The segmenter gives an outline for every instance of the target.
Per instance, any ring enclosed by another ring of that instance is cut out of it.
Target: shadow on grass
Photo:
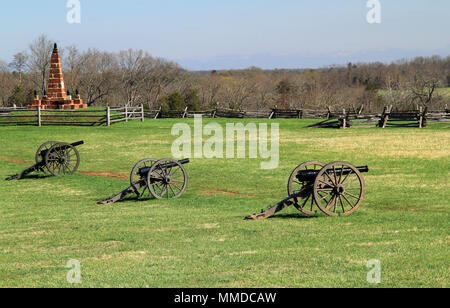
[[[134,197],[128,197],[124,199],[117,201],[113,203],[107,204],[98,204],[99,200],[95,200],[96,204],[100,206],[109,206],[117,204],[128,204],[126,203],[132,204],[136,204],[153,201],[157,200],[159,199],[153,198],[137,198],[136,196]],[[106,200],[101,200],[104,201],[109,199],[104,199]]]
[[[280,214],[267,218],[270,219],[308,219],[321,218],[321,216],[317,215],[307,216],[299,214]]]
[[[307,216],[299,214],[277,214],[273,216],[266,219],[267,220],[287,219],[309,219],[320,218],[324,218],[324,216],[317,215]],[[248,219],[248,221],[253,221],[250,219]],[[244,218],[243,218],[244,220],[246,219]],[[256,219],[255,221],[257,221]]]
[[[16,179],[13,180],[17,181],[21,181],[22,182],[28,180],[33,180],[44,179],[49,178],[54,176],[48,175],[42,175],[34,174],[32,175],[27,175],[21,179],[20,180]],[[9,175],[8,178],[12,176],[14,175]],[[5,180],[7,180],[6,178]]]

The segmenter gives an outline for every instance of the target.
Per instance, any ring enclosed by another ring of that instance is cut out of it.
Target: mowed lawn
[[[177,138],[171,135],[172,125],[181,121],[193,125],[193,120],[146,120],[146,122],[123,123],[110,127],[0,127],[0,175],[2,182],[0,193],[0,287],[332,287],[450,287],[450,198],[450,130],[446,127],[419,129],[412,128],[364,129],[307,129],[308,120],[255,121],[280,124],[280,167],[274,170],[260,170],[260,159],[194,159],[186,166],[189,176],[188,189],[181,199],[173,200],[131,200],[107,206],[99,206],[95,203],[129,186],[129,180],[85,173],[108,173],[127,177],[137,160],[149,157],[162,158],[171,156],[171,144]],[[266,221],[244,221],[243,217],[275,203],[287,196],[286,187],[289,175],[298,164],[311,160],[327,162],[342,160],[370,167],[370,173],[366,174],[366,198],[360,210],[350,217],[330,218],[321,214],[313,218],[304,218],[295,208],[291,208]],[[23,161],[32,163],[37,146],[48,140],[74,142],[82,139],[87,143],[79,148],[82,159],[79,173],[67,178],[31,178],[20,181],[7,182],[2,179],[27,167]],[[74,285],[66,283],[67,263],[71,258],[81,261],[82,284]],[[382,281],[379,286],[367,283],[367,261],[380,260],[382,268]],[[213,120],[223,125],[232,121],[247,123],[251,120],[222,120]]]

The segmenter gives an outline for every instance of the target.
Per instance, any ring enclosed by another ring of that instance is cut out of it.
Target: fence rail
[[[154,110],[144,110],[143,105],[138,106],[131,106],[109,107],[96,109],[68,110],[54,110],[28,109],[19,107],[11,108],[0,108],[0,124],[33,125],[41,126],[46,125],[105,125],[109,126],[115,123],[137,120],[143,121],[147,118],[155,119],[168,118],[193,118],[196,114],[206,118],[238,118],[293,119],[321,119],[323,120],[308,127],[325,128],[374,127],[423,127],[438,124],[450,124],[450,109],[428,111],[427,108],[410,111],[393,111],[391,107],[385,107],[381,113],[363,113],[362,107],[358,110],[352,110],[332,111],[330,107],[326,110],[315,110],[307,109],[289,110],[273,109],[269,111],[251,111],[224,109],[218,109],[199,111],[191,111],[187,109],[175,111],[165,111],[161,108]]]
[[[144,107],[142,105],[135,107],[126,106],[120,107],[110,107],[94,109],[72,110],[53,110],[47,109],[43,110],[39,107],[36,109],[30,109],[18,107],[6,108],[0,108],[0,125],[6,124],[43,126],[46,125],[65,125],[96,126],[105,125],[109,126],[114,123],[125,122],[133,120],[145,121]]]

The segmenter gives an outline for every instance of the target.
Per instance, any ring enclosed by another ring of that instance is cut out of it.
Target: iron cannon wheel
[[[349,163],[345,162],[333,162],[323,167],[316,179],[314,185],[314,195],[315,201],[321,211],[330,216],[348,216],[357,210],[361,204],[364,198],[365,188],[364,180],[361,174],[356,167]],[[348,174],[344,174],[343,169],[351,170]],[[341,172],[336,172],[337,168],[341,170]]]
[[[181,197],[185,190],[187,185],[188,177],[186,170],[178,161],[168,158],[166,159],[162,159],[156,162],[151,168],[149,174],[148,172],[147,181],[150,192],[155,198],[160,199],[166,198],[168,199]],[[166,168],[167,165],[171,165],[171,167]]]
[[[57,176],[61,176],[72,175],[78,169],[80,162],[80,158],[78,150],[73,146],[67,143],[56,143],[49,149],[46,155],[45,160],[47,169],[52,175]]]
[[[147,180],[146,176],[144,180],[145,181],[145,185],[140,185],[140,189],[136,184],[143,179],[139,173],[140,168],[148,168],[150,169],[157,161],[158,160],[152,158],[148,158],[140,161],[134,166],[130,174],[130,182],[131,186],[135,189],[136,194],[140,197],[144,195],[148,188]]]
[[[306,187],[308,183],[304,182],[300,182],[296,177],[299,171],[306,170],[321,170],[325,165],[324,163],[317,161],[309,161],[311,162],[306,162],[300,165],[294,170],[290,176],[288,183],[288,195],[290,196]],[[305,197],[302,199],[294,198],[294,206],[301,212],[306,215],[313,215],[317,213],[317,209],[315,209],[314,204],[315,201],[313,195],[313,191],[311,187],[310,191],[305,192]]]
[[[51,147],[60,142],[54,141],[47,141],[40,146],[36,152],[35,156],[35,160],[36,164],[40,164],[44,159],[45,161],[45,157],[42,157],[41,153],[44,151],[48,151]],[[39,169],[46,174],[50,174],[47,168],[43,167],[45,168]]]

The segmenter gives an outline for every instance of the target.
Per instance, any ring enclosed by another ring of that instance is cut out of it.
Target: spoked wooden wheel
[[[346,162],[336,162],[326,165],[319,173],[314,184],[314,196],[316,203],[322,212],[330,216],[348,216],[357,210],[363,201],[365,189],[364,179],[356,167]]]
[[[35,160],[36,164],[40,164],[44,159],[45,161],[45,155],[51,147],[60,142],[54,141],[48,141],[41,145],[36,152],[35,156]],[[50,174],[47,168],[43,168],[40,170],[46,174]],[[41,154],[43,151],[44,157]]]
[[[148,175],[147,180],[150,192],[155,198],[159,199],[168,198],[166,199],[175,198],[179,198],[184,192],[186,188],[188,179],[187,173],[183,166],[178,161],[171,159],[163,159],[158,161],[152,166]]]
[[[144,159],[138,162],[133,168],[130,174],[130,183],[133,188],[135,188],[135,193],[140,197],[144,196],[145,192],[148,190],[147,177],[147,173],[145,172],[149,172],[151,168],[155,163],[157,161],[156,159],[148,158],[149,159]],[[135,185],[142,181],[144,181],[145,182],[140,184],[142,185]]]
[[[318,171],[322,169],[325,164],[321,162],[315,161],[310,161],[312,162],[307,162],[300,165],[293,171],[289,179],[288,184],[288,195],[290,196],[303,189],[307,189],[303,195],[303,198],[294,198],[294,206],[301,212],[306,215],[314,215],[317,211],[314,206],[315,201],[313,195],[313,191],[312,186],[308,190],[307,186],[312,184],[310,183],[298,181],[297,175],[299,171],[308,170],[314,170]]]
[[[80,161],[80,157],[77,149],[73,146],[67,143],[55,143],[48,151],[45,157],[46,167],[50,174],[57,176],[62,176],[71,175],[78,169]]]

